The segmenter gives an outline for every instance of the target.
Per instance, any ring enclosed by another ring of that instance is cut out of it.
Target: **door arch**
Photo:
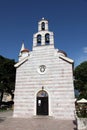
[[[46,91],[42,90],[38,92],[37,95],[37,99],[36,99],[37,101],[36,110],[37,108],[36,112],[37,110],[37,115],[49,115],[48,108],[48,93]]]

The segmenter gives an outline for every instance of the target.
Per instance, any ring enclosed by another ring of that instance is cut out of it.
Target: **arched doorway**
[[[46,91],[42,90],[38,92],[37,95],[37,108],[36,106],[37,110],[37,115],[48,115],[49,114],[48,111],[48,95]]]

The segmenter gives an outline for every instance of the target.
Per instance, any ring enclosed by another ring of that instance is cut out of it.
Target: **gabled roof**
[[[26,57],[14,65],[14,67],[18,67],[22,64],[28,60],[28,56]]]
[[[58,57],[70,63],[74,63],[75,62],[71,59],[67,57],[65,57],[61,55]]]

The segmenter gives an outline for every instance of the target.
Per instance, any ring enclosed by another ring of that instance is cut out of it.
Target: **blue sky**
[[[75,61],[75,66],[79,65],[83,61],[87,60],[87,0],[35,0],[0,0],[0,55],[12,59],[18,60],[18,56],[21,46],[23,39],[24,41],[26,49],[27,48],[32,51],[33,39],[33,34],[37,32],[38,22],[42,17],[49,20],[49,30],[54,32],[55,44],[55,48],[57,48],[66,52],[68,56],[69,57]]]

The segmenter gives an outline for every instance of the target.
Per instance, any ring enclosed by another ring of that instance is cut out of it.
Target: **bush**
[[[79,106],[76,108],[76,112],[77,116],[83,118],[87,118],[87,106],[85,104],[81,106]]]
[[[8,101],[10,102],[0,102],[0,109],[3,110],[7,110],[8,108],[12,108],[12,105],[15,103],[12,101]]]

